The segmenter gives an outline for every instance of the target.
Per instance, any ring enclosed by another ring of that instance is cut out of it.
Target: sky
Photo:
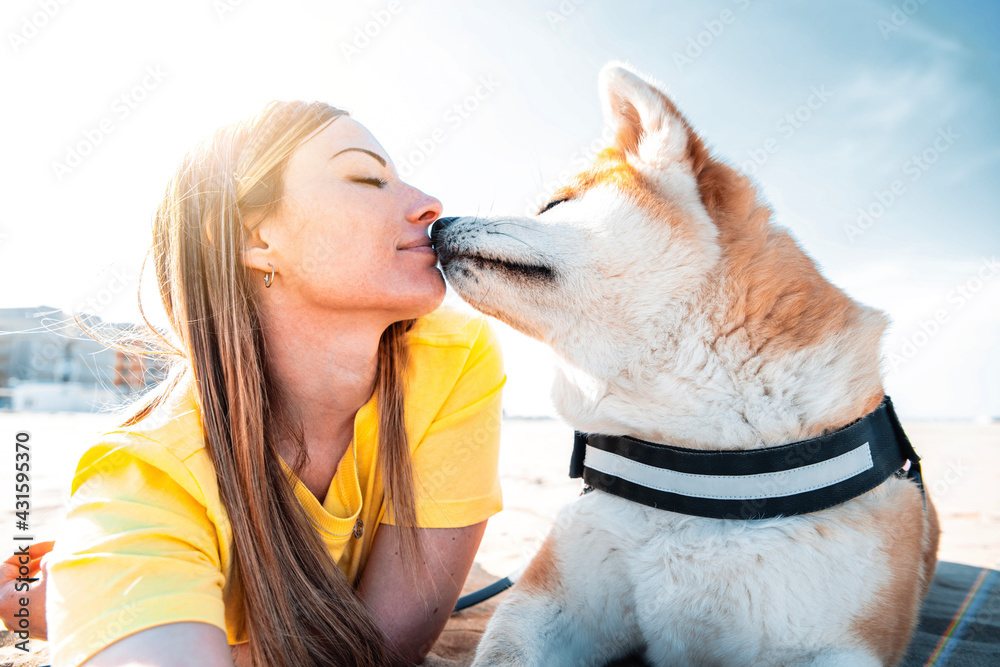
[[[614,2],[597,0],[454,2],[415,0],[337,3],[308,0],[176,0],[169,2],[6,0],[0,13],[0,83],[7,102],[0,107],[4,148],[0,171],[4,207],[0,211],[0,308],[41,305],[93,313],[115,321],[138,321],[136,294],[153,211],[181,155],[217,127],[251,115],[271,99],[320,99],[348,109],[386,148],[405,180],[442,200],[446,215],[527,212],[601,148],[602,123],[595,77],[603,63],[623,60],[659,80],[716,155],[752,174],[776,215],[831,281],[857,300],[888,312],[894,323],[883,341],[887,390],[904,419],[984,419],[1000,417],[1000,94],[1000,5],[994,2],[907,0],[903,2]],[[555,361],[552,351],[494,320],[503,345],[508,376],[503,406],[507,415],[553,416],[549,392]],[[154,284],[147,271],[144,304],[159,318]]]

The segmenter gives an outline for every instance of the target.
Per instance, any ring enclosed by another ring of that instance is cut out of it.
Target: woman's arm
[[[376,622],[386,637],[390,649],[401,655],[404,665],[414,665],[422,661],[440,634],[453,609],[470,570],[487,524],[483,522],[460,528],[419,528],[425,557],[422,576],[412,580],[402,565],[397,526],[380,525],[359,586],[359,593],[372,610]],[[179,622],[150,628],[128,636],[106,647],[84,663],[80,667],[117,667],[134,663],[156,667],[231,667],[233,663],[226,635],[221,629],[205,623]]]
[[[244,645],[239,649],[229,646],[226,635],[219,628],[205,623],[193,622],[179,622],[153,627],[128,636],[108,646],[83,663],[81,667],[107,667],[137,663],[161,667],[197,665],[203,667],[233,667],[233,660],[229,657],[238,651],[242,659],[245,652]],[[29,552],[32,557],[29,577],[37,576],[40,582],[27,594],[31,599],[31,607],[43,620],[33,622],[31,638],[47,640],[44,619],[44,584],[47,573],[44,564],[39,564],[43,556],[51,551],[54,541],[31,544]],[[6,561],[2,577],[13,583],[17,572],[8,575],[8,570],[16,570],[16,555]],[[249,655],[237,662],[236,667],[249,666]],[[17,627],[6,615],[2,618],[7,627]],[[183,654],[178,654],[177,647],[184,647]]]
[[[234,667],[225,632],[215,626],[199,622],[176,622],[150,628],[127,636],[109,645],[83,663],[80,667],[119,667],[137,665],[145,667]]]
[[[386,637],[389,649],[398,653],[406,666],[417,664],[424,659],[443,629],[457,601],[470,570],[487,524],[485,520],[477,524],[459,528],[418,528],[425,556],[421,574],[414,580],[405,569],[400,554],[399,527],[387,524],[379,525],[358,589],[359,594],[371,609],[376,623]]]

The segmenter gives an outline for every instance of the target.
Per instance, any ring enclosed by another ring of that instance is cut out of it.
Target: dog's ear
[[[671,101],[656,84],[623,63],[611,61],[601,69],[599,77],[599,85],[605,121],[614,133],[614,147],[655,166],[662,166],[689,158],[688,144],[691,133],[690,127]]]

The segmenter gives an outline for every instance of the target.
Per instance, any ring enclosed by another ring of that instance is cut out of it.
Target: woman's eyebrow
[[[364,153],[374,158],[384,167],[387,165],[386,159],[371,150],[355,147],[350,147],[340,151],[329,158],[332,159],[348,151],[356,151]]]

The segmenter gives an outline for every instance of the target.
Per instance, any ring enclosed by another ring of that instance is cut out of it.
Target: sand
[[[574,431],[559,420],[505,419],[502,429],[501,468],[504,510],[491,519],[476,559],[477,565],[466,588],[471,589],[512,572],[529,561],[541,543],[559,508],[578,497],[582,482],[568,478],[568,467]],[[904,422],[905,429],[923,461],[924,479],[938,509],[943,528],[939,559],[985,567],[1000,568],[1000,423]],[[0,507],[10,546],[15,534],[13,510],[13,442],[17,431],[30,433],[32,501],[30,533],[39,541],[56,536],[77,459],[90,442],[111,423],[109,416],[65,413],[22,413],[0,412],[0,435],[10,458],[3,472],[0,496],[7,498],[6,506]],[[428,664],[455,665],[466,664],[468,647],[474,645],[493,605],[453,617]],[[0,665],[12,664],[13,648],[0,649]],[[31,641],[37,651],[45,642]]]

